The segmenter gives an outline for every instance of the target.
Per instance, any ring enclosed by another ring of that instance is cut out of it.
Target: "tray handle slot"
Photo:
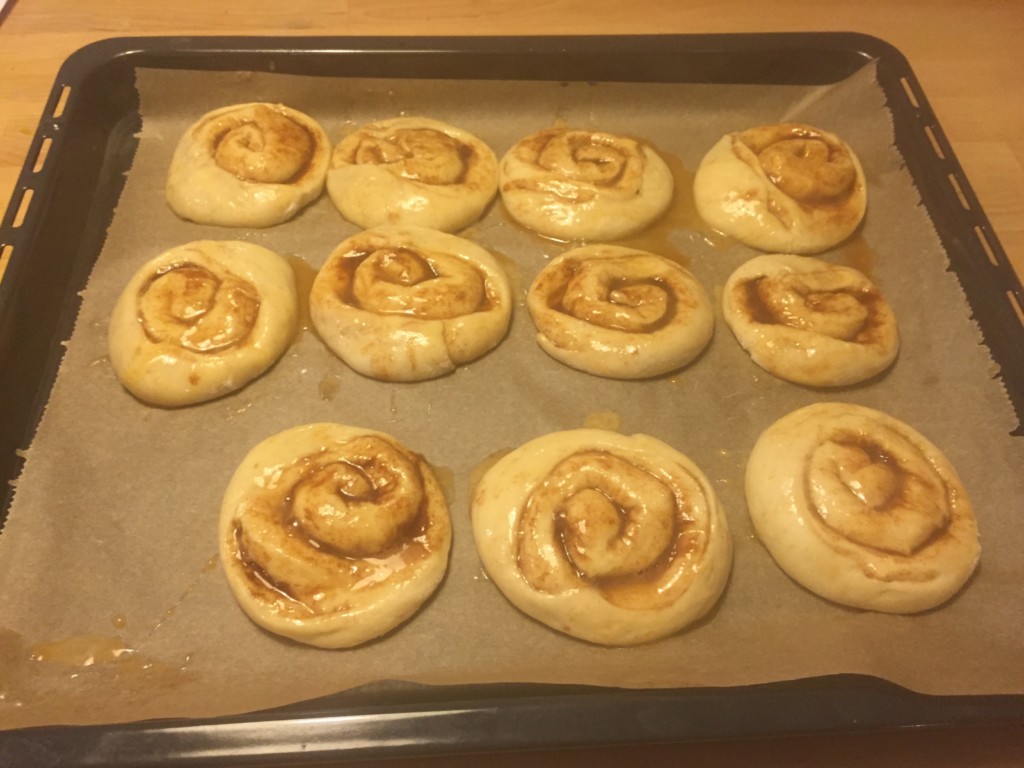
[[[72,90],[71,85],[62,85],[50,115],[51,119],[58,119],[65,113]]]
[[[990,263],[994,267],[998,268],[1000,265],[995,253],[984,231],[979,225],[975,225],[974,229],[976,236],[981,244],[982,248],[985,252]]]
[[[35,157],[34,163],[32,165],[32,174],[38,174],[45,166],[53,140],[51,137],[48,136],[43,138]]]
[[[947,176],[947,178],[957,197],[962,206],[966,210],[971,210],[971,205],[965,194],[963,189],[955,173],[950,172]]]
[[[931,125],[926,124],[923,128],[924,132],[930,143],[937,157],[941,160],[946,160],[946,155],[939,142]]]
[[[15,229],[21,227],[25,220],[34,194],[34,188],[28,187],[21,190],[21,198],[17,205],[16,213],[11,225]]]
[[[915,109],[920,109],[921,104],[912,84],[906,76],[900,78],[900,82],[906,95],[908,100]]]
[[[1010,304],[1013,308],[1016,314],[1018,320],[1024,327],[1024,310],[1019,302],[1015,293],[1011,290],[1007,290],[1005,294]]]
[[[3,280],[3,275],[9,262],[14,249],[13,245],[6,243],[0,244],[0,280]]]

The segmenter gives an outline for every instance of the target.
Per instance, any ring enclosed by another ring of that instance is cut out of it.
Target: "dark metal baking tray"
[[[0,249],[9,248],[11,261],[0,285],[0,525],[4,519],[22,462],[18,452],[31,442],[80,307],[79,295],[100,251],[136,147],[141,120],[133,77],[140,68],[265,71],[324,76],[428,78],[476,78],[572,81],[809,84],[835,83],[873,60],[894,120],[896,141],[960,281],[1018,415],[1024,414],[1024,331],[1012,302],[1024,307],[1024,292],[905,58],[889,44],[870,36],[842,33],[502,38],[120,38],[93,43],[70,57],[59,72],[0,230]],[[0,764],[145,766],[159,764],[256,765],[602,744],[735,738],[786,733],[865,730],[1024,721],[1024,696],[924,696],[866,676],[838,676],[738,688],[639,691],[554,685],[427,686],[380,684],[267,712],[213,720],[169,720],[105,726],[39,728],[0,732]]]

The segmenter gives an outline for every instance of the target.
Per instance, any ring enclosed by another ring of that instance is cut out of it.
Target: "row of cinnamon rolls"
[[[603,645],[636,645],[673,635],[711,613],[726,589],[734,555],[728,519],[709,479],[692,460],[672,446],[647,435],[578,428],[539,436],[502,456],[472,488],[471,519],[475,549],[491,581],[516,608],[558,632]],[[391,632],[418,612],[444,580],[452,542],[452,526],[443,489],[429,461],[391,435],[346,425],[319,423],[292,428],[258,443],[239,465],[222,500],[219,530],[220,557],[233,593],[247,615],[267,630],[324,649],[353,647]],[[940,605],[957,593],[973,573],[979,554],[975,517],[963,485],[944,455],[915,429],[881,412],[844,403],[820,403],[794,411],[766,429],[752,450],[746,468],[746,502],[757,533],[780,568],[807,590],[841,605],[892,613],[916,613]]]
[[[493,350],[507,334],[514,304],[509,280],[499,261],[483,247],[457,236],[421,228],[380,226],[348,238],[337,247],[317,274],[309,298],[310,316],[319,338],[359,374],[385,381],[419,381],[439,377]],[[204,402],[243,387],[271,367],[297,336],[299,298],[291,265],[283,257],[261,246],[235,241],[200,241],[173,248],[143,265],[125,287],[111,317],[108,354],[123,385],[144,402],[172,407]],[[675,261],[655,254],[614,245],[594,245],[573,249],[549,261],[534,279],[525,297],[540,347],[553,358],[578,370],[610,378],[642,379],[677,371],[697,358],[712,339],[715,315],[707,292],[690,272]],[[899,338],[895,317],[877,287],[857,271],[807,257],[767,254],[743,264],[726,282],[722,303],[726,321],[757,363],[782,378],[817,386],[847,385],[872,377],[889,367],[897,354]]]
[[[518,221],[551,236],[616,238],[641,228],[666,209],[672,194],[673,179],[663,161],[651,150],[630,139],[594,132],[545,130],[516,144],[500,163],[492,149],[476,136],[457,127],[429,118],[403,117],[367,124],[346,136],[331,151],[327,133],[309,116],[283,105],[256,103],[221,108],[204,116],[185,133],[174,154],[167,181],[167,199],[175,214],[192,221],[223,226],[266,227],[288,220],[326,191],[345,219],[365,229],[383,225],[419,226],[446,232],[457,232],[480,218],[500,188],[509,211]]]
[[[624,238],[648,226],[669,208],[674,192],[674,177],[662,157],[645,141],[601,131],[553,128],[540,131],[514,144],[499,162],[493,150],[474,134],[430,118],[401,117],[368,124],[347,135],[331,150],[327,133],[308,115],[283,105],[254,103],[221,108],[205,115],[185,132],[173,155],[165,196],[175,214],[198,223],[240,227],[265,227],[285,222],[318,197],[324,189],[344,217],[363,229],[384,225],[416,226],[456,233],[481,217],[498,191],[509,214],[519,223],[543,235],[561,240],[609,241]],[[866,210],[866,182],[856,154],[836,135],[801,123],[760,126],[724,136],[703,158],[693,183],[697,210],[709,225],[755,248],[772,252],[819,253],[843,241],[857,228]]]

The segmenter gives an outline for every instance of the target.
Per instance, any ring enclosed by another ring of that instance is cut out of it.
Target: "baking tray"
[[[60,69],[0,230],[0,249],[8,248],[11,260],[0,287],[0,474],[3,521],[22,462],[18,451],[28,446],[40,418],[79,308],[81,291],[101,248],[136,147],[140,120],[134,78],[139,68],[263,71],[325,76],[451,78],[583,81],[790,84],[814,85],[838,82],[873,60],[894,120],[895,138],[975,315],[1018,416],[1024,413],[1024,332],[1013,304],[1024,305],[1024,292],[904,57],[884,41],[852,33],[666,36],[500,38],[123,38],[98,42],[74,54]],[[738,688],[641,691],[545,685],[433,686],[380,684],[267,712],[214,720],[166,720],[111,726],[50,727],[0,732],[0,764],[141,766],[159,764],[252,765],[603,744],[733,738],[774,734],[1024,721],[1024,696],[923,696],[866,676],[840,676]]]

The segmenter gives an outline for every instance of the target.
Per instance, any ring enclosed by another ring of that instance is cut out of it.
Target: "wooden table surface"
[[[9,0],[0,14],[0,206],[6,207],[56,73],[64,58],[83,45],[102,38],[132,35],[344,35],[617,34],[776,31],[856,31],[878,36],[901,50],[911,63],[971,183],[1018,273],[1024,275],[1024,4],[1018,0],[831,0],[802,0],[706,2],[695,0],[404,0],[249,0],[244,3],[210,0]],[[799,736],[744,742],[621,747],[587,750],[392,761],[373,765],[480,767],[580,765],[825,766],[1024,766],[1024,730],[1020,724],[855,735]]]

